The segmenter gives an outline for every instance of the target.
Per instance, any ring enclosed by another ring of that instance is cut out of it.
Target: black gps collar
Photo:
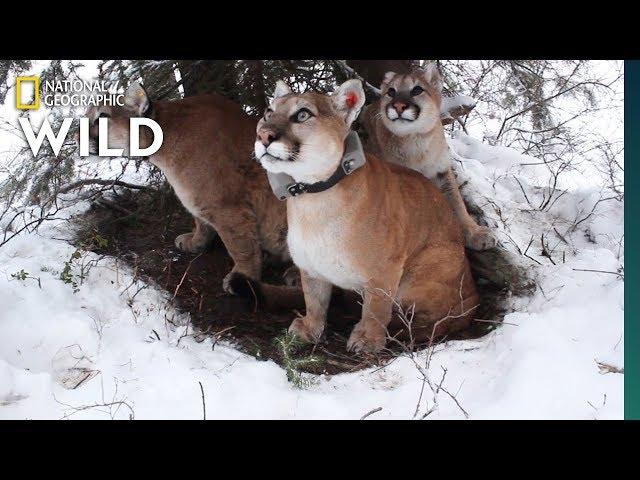
[[[270,185],[275,195],[281,200],[285,200],[290,197],[294,197],[306,193],[318,193],[327,190],[335,185],[344,178],[360,167],[364,165],[366,161],[362,146],[358,135],[355,131],[351,131],[346,137],[344,145],[344,152],[340,163],[335,171],[328,179],[310,184],[309,183],[297,182],[290,176],[284,173],[277,173],[267,172]]]

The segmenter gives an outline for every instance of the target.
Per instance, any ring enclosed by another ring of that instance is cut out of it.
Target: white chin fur
[[[303,148],[298,156],[294,161],[280,160],[273,160],[267,157],[263,157],[260,161],[263,168],[268,171],[274,173],[284,173],[290,176],[299,182],[313,183],[322,180],[326,180],[336,168],[341,154],[340,146],[334,147],[326,142],[318,142],[322,147],[316,147],[308,144]],[[274,155],[270,148],[266,150],[269,155]],[[256,145],[256,156],[259,150]]]
[[[259,159],[266,153],[266,149],[262,143],[258,141],[257,140],[254,144],[254,150],[255,156],[258,160]]]
[[[408,120],[415,120],[417,117],[416,110],[414,109],[406,109],[408,110],[403,111],[401,115],[401,118]]]
[[[272,160],[271,157],[263,157],[260,159],[260,163],[263,168],[269,172],[276,173],[286,173],[286,165],[284,161],[278,160]]]
[[[399,136],[403,136],[423,130],[422,122],[417,120],[413,121],[405,121],[399,120],[393,121],[387,118],[383,117],[383,121],[386,127],[393,133]]]
[[[260,160],[262,156],[266,153],[272,156],[280,159],[284,161],[289,161],[291,154],[290,149],[280,142],[275,142],[271,143],[267,148],[259,141],[254,142],[254,151],[256,159]]]
[[[266,153],[272,156],[280,159],[286,161],[288,161],[291,155],[291,150],[287,147],[281,142],[272,142],[266,149]]]

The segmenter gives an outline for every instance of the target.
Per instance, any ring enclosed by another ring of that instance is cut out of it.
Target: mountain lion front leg
[[[376,352],[385,347],[387,336],[387,327],[390,322],[393,308],[393,302],[397,292],[401,273],[394,274],[389,274],[391,278],[385,279],[387,284],[390,280],[393,285],[389,288],[378,288],[373,285],[381,285],[383,283],[373,282],[364,289],[364,300],[362,306],[362,315],[361,320],[355,325],[347,342],[347,350],[355,352],[367,351],[368,352]]]
[[[241,204],[234,206],[226,205],[213,211],[202,212],[202,217],[209,222],[218,233],[234,263],[232,270],[223,278],[223,288],[227,293],[232,293],[229,282],[234,272],[238,272],[254,280],[259,281],[261,277],[261,270],[262,256],[257,223],[254,212],[248,205]]]
[[[179,235],[175,240],[175,246],[183,252],[196,253],[202,252],[215,237],[216,233],[212,227],[196,217],[194,217],[195,225],[194,230],[191,232]]]
[[[296,318],[289,327],[289,331],[305,342],[316,343],[320,340],[325,327],[327,312],[331,296],[332,284],[324,280],[312,277],[304,270],[300,269],[301,281],[305,300],[306,314],[304,317]]]
[[[438,175],[438,181],[441,191],[444,193],[456,216],[462,225],[465,238],[465,246],[474,250],[485,250],[496,246],[496,240],[493,234],[489,228],[477,224],[467,211],[454,174],[453,170],[450,166],[444,173]]]

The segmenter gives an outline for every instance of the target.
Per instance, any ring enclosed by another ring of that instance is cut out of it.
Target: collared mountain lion
[[[287,174],[316,193],[305,193],[287,199],[288,244],[291,257],[300,270],[306,306],[306,315],[293,321],[289,330],[305,341],[318,342],[324,330],[332,285],[360,292],[364,298],[361,319],[354,328],[347,343],[348,349],[355,351],[378,351],[385,346],[388,332],[403,325],[394,312],[394,304],[414,311],[410,325],[414,339],[423,340],[465,328],[478,304],[478,297],[465,253],[462,229],[445,197],[438,188],[418,172],[380,159],[367,152],[365,164],[348,175],[338,176],[346,137],[365,100],[361,81],[348,80],[330,96],[314,93],[294,94],[284,82],[278,82],[273,100],[256,128],[255,155],[267,172]],[[338,183],[326,180],[341,177]]]

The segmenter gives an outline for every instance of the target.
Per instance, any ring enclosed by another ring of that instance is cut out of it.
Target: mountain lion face
[[[426,132],[433,128],[440,120],[441,88],[441,81],[440,76],[434,64],[430,64],[426,69],[420,69],[408,74],[397,74],[389,71],[385,76],[381,88],[382,95],[379,114],[385,126],[393,133],[399,136],[403,136],[420,132]]]
[[[311,182],[326,180],[337,168],[343,153],[343,143],[353,121],[357,116],[364,103],[364,93],[361,82],[357,80],[350,80],[341,85],[331,96],[314,93],[294,94],[282,80],[277,83],[274,98],[257,126],[257,135],[254,148],[256,158],[266,170],[275,173],[285,173],[293,177],[296,181]]]

